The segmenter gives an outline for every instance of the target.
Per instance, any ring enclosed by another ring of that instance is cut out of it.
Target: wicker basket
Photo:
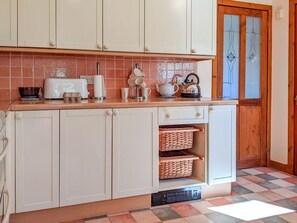
[[[172,151],[170,152],[160,152],[159,165],[159,179],[169,179],[187,177],[191,176],[192,174],[193,161],[200,158],[187,151]]]
[[[166,151],[179,150],[188,149],[192,148],[193,142],[193,132],[199,131],[199,130],[193,127],[178,127],[180,128],[172,127],[167,127],[165,128],[160,128],[159,131],[159,150],[162,151]]]

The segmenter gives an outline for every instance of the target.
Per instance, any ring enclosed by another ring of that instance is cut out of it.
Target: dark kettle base
[[[188,98],[201,98],[202,97],[200,93],[181,93],[181,97]]]

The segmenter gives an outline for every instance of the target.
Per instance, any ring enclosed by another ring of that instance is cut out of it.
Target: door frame
[[[267,165],[272,167],[276,165],[270,160],[271,136],[271,103],[272,69],[272,5],[266,5],[250,3],[236,1],[230,0],[218,0],[217,10],[218,12],[219,6],[234,7],[238,8],[251,9],[265,11],[267,14],[267,55],[267,111],[266,132],[267,130],[266,139],[266,147]],[[219,86],[220,80],[217,80],[223,75],[218,75],[219,70],[218,65],[218,59],[217,56],[213,62],[212,91],[212,99],[218,99],[219,93]],[[222,38],[217,31],[217,52],[223,49],[219,48],[224,46],[219,46],[218,42],[218,38]],[[222,21],[218,21],[218,24],[221,24],[222,29]],[[238,110],[237,108],[237,122],[238,120]],[[237,146],[238,149],[238,143]],[[219,30],[219,25],[218,28]]]
[[[289,83],[288,94],[288,123],[288,164],[286,165],[286,169],[288,173],[297,175],[297,167],[296,167],[294,171],[294,166],[297,166],[297,148],[296,148],[294,136],[295,134],[295,102],[294,98],[297,93],[295,91],[295,87],[297,80],[297,76],[295,80],[295,73],[297,70],[295,64],[297,53],[297,47],[295,47],[296,38],[296,31],[297,33],[296,26],[296,12],[297,0],[290,0],[289,5],[289,75],[288,79]]]

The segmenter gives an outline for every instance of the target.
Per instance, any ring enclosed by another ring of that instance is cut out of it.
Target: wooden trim
[[[169,54],[161,54],[143,53],[121,52],[115,52],[99,51],[77,50],[58,49],[36,48],[27,48],[5,47],[0,47],[0,52],[17,52],[34,53],[59,54],[63,54],[88,55],[109,56],[114,56],[135,57],[152,57],[167,58],[188,59],[198,61],[207,60],[211,60],[215,59],[215,56],[199,55],[201,56],[191,55]]]
[[[47,223],[66,222],[81,219],[109,214],[113,214],[133,210],[151,208],[151,195],[143,195],[145,196],[140,196],[120,199],[103,201],[72,206],[57,208],[31,212],[12,214],[10,218],[10,223]]]
[[[268,5],[252,3],[242,2],[230,0],[218,0],[218,5],[222,5],[227,6],[236,7],[250,9],[256,9],[265,11],[269,11],[272,10],[272,6]]]
[[[295,129],[294,130],[295,122],[295,103],[294,99],[295,91],[295,66],[297,47],[295,47],[296,35],[295,37],[296,31],[296,10],[297,0],[290,0],[289,7],[289,66],[289,70],[288,79],[289,83],[288,94],[288,163],[286,169],[283,171],[293,174],[294,172],[294,163],[297,162],[297,155],[295,155],[296,151],[294,139]],[[295,174],[297,174],[297,169],[295,169]],[[295,156],[295,162],[293,161]]]
[[[240,53],[239,60],[239,99],[244,99],[245,97],[245,90],[246,64],[246,23],[246,16],[242,15],[241,17],[240,15],[240,50],[239,55]]]

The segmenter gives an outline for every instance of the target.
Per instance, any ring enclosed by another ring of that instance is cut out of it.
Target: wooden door
[[[191,0],[145,0],[145,52],[152,53],[167,53],[188,54],[190,51],[191,23]]]
[[[57,3],[57,48],[75,49],[96,50],[102,50],[102,0],[75,0],[77,1],[69,0],[58,0]]]
[[[54,111],[31,111],[17,112],[16,115],[16,212],[32,211],[36,210],[52,208],[59,206],[59,111],[52,110]]]
[[[267,161],[266,147],[267,143],[267,96],[268,88],[267,77],[268,71],[267,46],[268,31],[267,20],[268,20],[266,11],[239,8],[233,7],[219,6],[218,11],[218,26],[217,71],[217,84],[213,93],[214,98],[235,99],[239,100],[237,112],[237,168],[246,168],[260,166],[265,166]]]
[[[297,39],[297,14],[296,16],[297,8],[297,3],[295,6],[295,10],[294,14],[295,18],[295,34],[294,51],[295,56],[294,75],[294,92],[295,96],[294,117],[294,143],[295,147],[294,152],[294,159],[293,170],[295,175],[297,175],[297,114],[296,116],[297,112],[297,70],[296,66],[297,62],[297,47],[295,43],[296,43]]]
[[[103,0],[103,46],[104,50],[109,51],[115,51],[138,52],[144,52],[144,0]]]
[[[157,108],[128,108],[126,109],[115,109],[113,119],[113,191],[112,195],[113,199],[154,193],[158,190],[158,180],[159,176],[158,171],[158,131]]]
[[[0,0],[0,16],[1,14],[0,25],[1,29],[0,30],[0,46],[17,46],[17,0]]]
[[[212,185],[232,182],[236,181],[236,105],[230,105],[228,106],[211,106],[209,109],[209,136],[208,145],[209,149],[208,154],[208,184]]]
[[[18,47],[33,47],[56,48],[56,0],[18,0]]]
[[[60,206],[64,206],[104,200],[111,199],[111,167],[112,119],[112,111],[107,109],[87,109],[83,110],[69,110],[61,111],[60,124]]]

